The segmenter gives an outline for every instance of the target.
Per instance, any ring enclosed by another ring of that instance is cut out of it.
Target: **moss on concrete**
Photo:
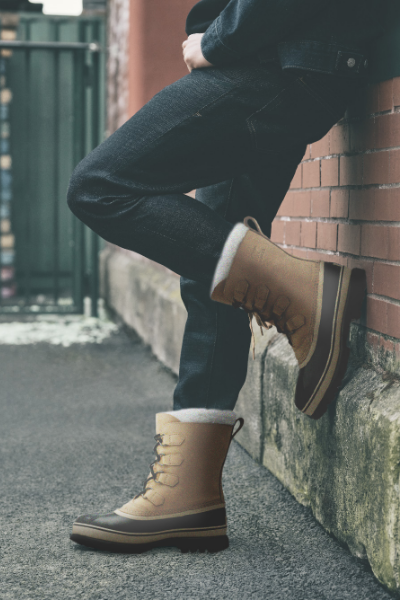
[[[400,567],[398,553],[400,546],[399,513],[400,434],[400,383],[392,379],[388,381],[371,368],[359,368],[352,373],[347,384],[342,390],[337,401],[320,420],[314,421],[303,415],[294,405],[294,392],[297,378],[298,368],[293,352],[285,338],[281,336],[269,348],[265,357],[263,402],[264,406],[264,452],[262,461],[303,505],[310,506],[316,518],[327,530],[348,546],[352,553],[368,560],[377,578],[392,590],[400,588]]]

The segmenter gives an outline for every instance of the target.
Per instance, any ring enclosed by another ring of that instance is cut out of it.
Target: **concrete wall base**
[[[155,268],[150,262],[139,262],[127,254],[116,252],[107,246],[100,254],[100,262],[101,294],[109,306],[119,314],[127,325],[133,328],[146,343],[150,345],[155,356],[176,374],[178,373],[181,347],[187,313],[180,296],[180,283],[178,278]]]
[[[353,554],[368,560],[377,578],[392,591],[400,591],[400,385],[398,377],[379,373],[371,363],[350,362],[346,382],[337,401],[319,421],[313,421],[297,410],[293,401],[298,369],[293,351],[285,337],[273,328],[261,334],[256,330],[256,360],[249,355],[248,376],[235,409],[245,420],[245,425],[235,438],[252,456],[274,474],[302,505],[309,506],[322,526],[348,547]],[[174,372],[178,372],[181,343],[186,319],[186,311],[180,298],[179,279],[157,269],[150,263],[139,263],[131,257],[106,247],[101,256],[101,275],[103,296],[111,308],[149,344],[157,357]]]

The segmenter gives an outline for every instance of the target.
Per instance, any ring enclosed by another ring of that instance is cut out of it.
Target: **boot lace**
[[[250,330],[251,330],[252,351],[253,355],[253,360],[255,360],[255,350],[256,344],[254,331],[253,326],[253,316],[260,329],[261,335],[264,336],[263,328],[269,329],[272,328],[273,324],[262,319],[259,314],[253,311],[248,312]]]
[[[279,322],[282,318],[284,311],[279,315],[272,314],[268,319],[263,319],[259,313],[255,310],[250,310],[245,307],[243,302],[241,302],[235,299],[232,306],[245,310],[248,314],[251,333],[253,356],[253,360],[255,360],[255,348],[256,344],[253,326],[253,317],[260,328],[261,335],[264,335],[263,328],[270,330],[274,325],[279,333],[284,333],[287,337],[290,345],[294,346],[290,334],[291,333],[287,328],[284,322],[283,328]]]
[[[248,282],[242,280],[235,291],[233,306],[241,308],[247,312],[249,317],[249,324],[251,332],[253,352],[253,360],[255,360],[255,347],[256,343],[255,338],[252,321],[254,317],[260,328],[261,334],[264,335],[263,328],[268,330],[274,325],[278,332],[286,335],[291,346],[293,347],[293,343],[290,334],[303,325],[305,321],[301,314],[289,319],[290,323],[288,328],[286,320],[282,327],[280,322],[290,303],[289,299],[283,296],[279,297],[272,308],[272,315],[267,319],[263,319],[254,305],[251,310],[245,307],[246,295],[249,288]],[[247,227],[256,231],[264,237],[269,240],[263,233],[256,219],[248,215],[243,222]],[[250,226],[252,221],[255,225],[255,228]],[[269,292],[265,296],[265,301]]]
[[[263,328],[268,329],[272,328],[272,325],[276,327],[278,332],[286,334],[290,345],[293,346],[292,339],[291,341],[290,333],[286,329],[284,325],[283,329],[278,322],[278,318],[271,317],[268,321],[262,319],[260,315],[255,311],[247,311],[249,318],[249,324],[251,332],[252,345],[253,355],[253,360],[255,360],[255,348],[256,344],[253,326],[252,319],[253,321],[253,316],[258,326],[260,327],[261,335],[264,335]]]
[[[153,450],[157,457],[150,465],[151,476],[147,478],[143,481],[143,487],[142,491],[137,494],[134,498],[135,499],[139,497],[144,495],[149,489],[153,489],[147,487],[149,481],[152,480],[156,481],[156,476],[160,471],[155,472],[153,468],[155,464],[159,463],[164,454],[158,453],[157,451],[157,447],[162,445],[162,434],[158,434],[153,437],[157,442]]]

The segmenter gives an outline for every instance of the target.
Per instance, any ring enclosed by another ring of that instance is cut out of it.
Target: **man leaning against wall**
[[[74,521],[71,539],[79,544],[119,552],[141,552],[159,546],[174,546],[183,550],[216,552],[228,547],[225,501],[221,482],[222,470],[232,439],[244,423],[233,410],[245,380],[253,323],[265,329],[273,325],[288,338],[300,366],[294,402],[299,410],[312,419],[320,419],[336,396],[346,370],[349,350],[346,344],[351,320],[359,318],[366,287],[365,271],[333,263],[295,258],[270,241],[271,225],[308,145],[322,138],[343,115],[357,92],[365,86],[370,68],[370,43],[384,31],[382,0],[200,0],[188,14],[182,52],[189,74],[163,89],[121,127],[80,162],[72,173],[67,201],[73,213],[105,240],[162,264],[181,276],[181,295],[188,312],[182,347],[179,376],[173,399],[173,410],[156,414],[155,457],[141,491],[122,506],[106,514],[85,514]],[[196,188],[196,199],[184,195]]]

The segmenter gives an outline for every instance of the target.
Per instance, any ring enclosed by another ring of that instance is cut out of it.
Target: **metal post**
[[[54,205],[53,224],[53,276],[54,286],[53,295],[54,303],[57,304],[59,297],[59,209],[58,205],[59,201],[59,95],[60,91],[59,78],[59,50],[56,50],[54,57],[54,139],[55,154],[54,159],[54,178],[53,182],[54,188]]]
[[[28,102],[27,107],[27,163],[27,184],[25,187],[24,201],[25,209],[25,237],[23,246],[24,250],[24,285],[25,307],[29,305],[30,295],[31,281],[30,277],[31,273],[31,253],[29,252],[30,240],[30,218],[31,208],[30,203],[32,195],[32,181],[31,158],[31,129],[30,125],[31,121],[29,116],[30,110],[30,105]],[[30,78],[31,57],[30,50],[27,48],[26,55],[26,67],[27,89],[27,98],[31,97],[31,76]]]
[[[93,53],[92,56],[92,147],[95,148],[99,143],[99,53]],[[97,234],[93,232],[91,234],[92,238],[91,251],[92,251],[91,280],[91,314],[94,318],[98,316],[98,297],[99,275],[99,267],[98,263],[99,259],[99,242]]]
[[[85,97],[85,91],[83,83],[83,77],[84,73],[83,69],[84,53],[80,52],[74,52],[74,65],[73,72],[75,101],[74,102],[74,163],[76,164],[83,158],[84,150],[84,133]],[[73,241],[74,253],[73,271],[74,287],[74,298],[76,307],[79,312],[83,313],[84,307],[84,289],[83,291],[84,258],[83,254],[84,250],[84,235],[83,224],[74,217],[74,237]]]

